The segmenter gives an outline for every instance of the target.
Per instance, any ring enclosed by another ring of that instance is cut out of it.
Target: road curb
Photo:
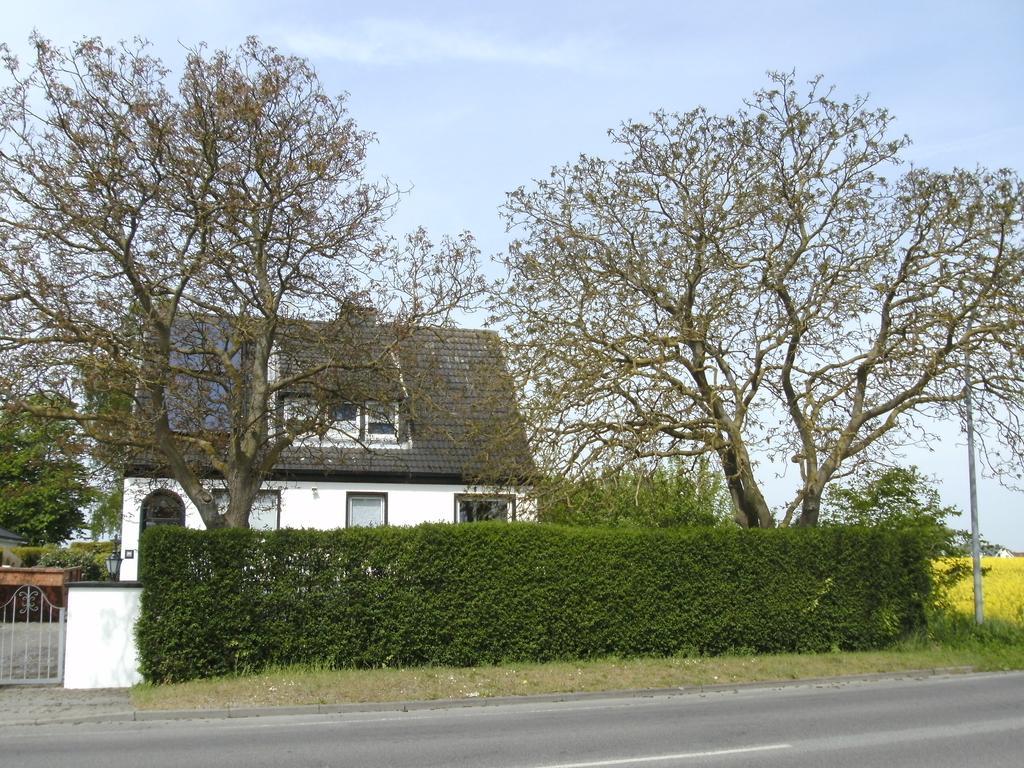
[[[969,674],[976,670],[970,666],[936,668],[828,677],[678,687],[559,693],[500,697],[302,705],[178,710],[135,710],[119,712],[57,716],[0,722],[0,729],[15,726],[62,724],[68,725],[102,723],[225,719],[292,716],[299,715],[330,715],[375,712],[402,712],[499,706],[538,703],[551,703],[605,699],[622,699],[732,692],[755,689],[773,689],[806,686],[835,686],[853,683],[912,678],[919,679],[947,675]]]

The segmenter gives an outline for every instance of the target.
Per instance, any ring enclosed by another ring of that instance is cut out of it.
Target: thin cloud
[[[312,58],[327,58],[360,64],[383,65],[402,65],[456,61],[483,63],[507,63],[575,69],[583,67],[587,59],[585,47],[571,40],[552,45],[533,45],[507,41],[472,29],[434,26],[422,23],[380,19],[370,19],[357,22],[344,31],[335,33],[307,32],[286,33],[283,37],[284,43],[294,51]]]
[[[926,143],[913,146],[911,151],[915,159],[923,160],[937,158],[951,154],[966,154],[970,152],[978,153],[982,148],[1005,145],[1009,139],[1024,132],[1024,124],[1016,124],[1001,127],[986,131],[962,136],[943,142]]]

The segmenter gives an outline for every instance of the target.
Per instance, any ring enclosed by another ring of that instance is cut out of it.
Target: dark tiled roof
[[[357,390],[371,399],[392,400],[399,395],[404,398],[400,416],[408,430],[408,447],[294,447],[286,451],[277,465],[278,474],[382,475],[460,478],[469,481],[508,481],[527,476],[533,465],[516,409],[512,383],[506,371],[498,335],[490,331],[447,329],[418,329],[391,346],[393,365],[374,368],[375,382],[357,379]]]
[[[315,389],[355,402],[370,400],[396,402],[403,398],[402,375],[395,352],[398,341],[394,332],[385,326],[357,317],[353,322],[338,321],[331,323],[286,323],[279,329],[276,342],[280,363],[279,376],[286,377],[296,372],[310,372],[330,360],[331,366],[296,388],[296,394]]]
[[[293,324],[278,333],[279,375],[284,378],[295,372],[313,370],[330,361],[315,377],[296,384],[284,396],[311,396],[319,402],[366,402],[399,403],[401,445],[304,442],[283,451],[270,478],[328,477],[353,480],[359,478],[408,482],[425,481],[506,484],[528,477],[534,468],[516,405],[513,386],[506,369],[498,335],[490,331],[449,328],[420,328],[397,335],[394,330],[365,320],[343,325]],[[134,456],[128,474],[167,475],[160,459],[149,453]]]

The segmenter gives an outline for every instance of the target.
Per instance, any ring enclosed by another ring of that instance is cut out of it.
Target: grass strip
[[[611,658],[586,661],[537,664],[523,663],[471,668],[347,669],[284,668],[253,674],[160,685],[138,685],[131,691],[135,707],[142,709],[213,709],[420,700],[449,700],[490,697],[752,683],[965,666],[981,671],[1024,668],[1024,646],[1015,643],[971,644],[963,648],[921,641],[910,641],[891,651],[623,659]]]

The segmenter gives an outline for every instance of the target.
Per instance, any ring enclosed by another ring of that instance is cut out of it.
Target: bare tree
[[[976,373],[971,385],[985,392],[993,447],[1007,448],[1008,470],[1021,470],[1023,284],[1021,180],[1011,171],[957,170],[947,173],[898,168],[908,138],[887,136],[892,117],[861,98],[843,104],[815,78],[804,91],[791,75],[774,74],[770,89],[759,92],[735,115],[655,113],[649,123],[627,123],[611,133],[618,160],[586,156],[511,194],[504,212],[519,234],[505,261],[510,276],[495,296],[495,319],[508,325],[512,358],[542,461],[571,472],[662,456],[717,456],[742,525],[816,524],[825,485],[865,462],[884,460],[887,449],[928,436],[928,416],[956,413],[964,391],[963,369],[968,353]],[[785,508],[774,513],[765,500],[756,464],[761,458],[796,462],[802,479]]]
[[[359,130],[347,114],[344,96],[329,97],[309,64],[250,39],[234,51],[188,51],[176,92],[168,89],[169,70],[139,41],[108,47],[90,38],[65,51],[34,37],[35,57],[26,68],[2,48],[9,81],[0,94],[0,385],[6,409],[77,422],[99,443],[150,458],[172,476],[198,508],[207,527],[245,526],[260,483],[286,448],[324,429],[323,413],[284,414],[281,394],[298,390],[317,395],[376,369],[390,370],[405,329],[448,322],[450,312],[478,296],[477,252],[469,234],[434,245],[422,231],[397,244],[381,230],[397,199],[393,186],[364,180],[364,156],[372,135]],[[227,511],[220,510],[204,480],[222,476],[231,496]],[[30,394],[59,393],[71,407],[43,408]],[[280,356],[281,349],[318,349],[316,354]]]

